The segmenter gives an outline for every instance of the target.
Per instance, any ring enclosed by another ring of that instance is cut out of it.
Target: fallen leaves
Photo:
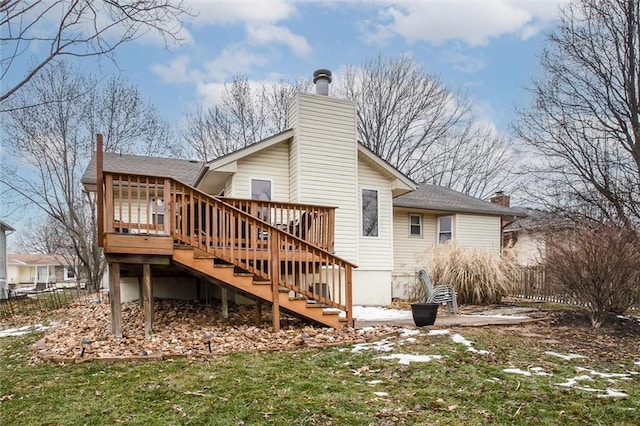
[[[67,309],[67,318],[51,329],[37,347],[37,351],[41,357],[57,362],[82,361],[89,359],[101,359],[110,361],[148,359],[169,359],[176,356],[205,356],[211,354],[225,354],[239,352],[261,352],[291,350],[302,347],[325,347],[373,340],[400,332],[398,327],[383,326],[361,329],[347,328],[339,330],[312,326],[284,315],[280,332],[274,332],[270,324],[271,316],[269,309],[263,309],[264,324],[255,326],[255,309],[254,305],[230,307],[229,320],[218,320],[219,314],[214,307],[185,301],[167,300],[156,300],[154,309],[155,313],[154,331],[150,338],[145,338],[143,311],[137,302],[122,304],[123,339],[118,340],[112,335],[109,304],[105,300],[101,303],[76,302]]]

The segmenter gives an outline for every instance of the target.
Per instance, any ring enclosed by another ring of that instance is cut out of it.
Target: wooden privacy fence
[[[512,291],[509,296],[534,300],[580,306],[585,306],[585,303],[578,301],[573,295],[569,293],[560,285],[547,277],[543,266],[530,266],[522,269],[515,279]],[[632,306],[631,309],[640,309],[640,306]]]

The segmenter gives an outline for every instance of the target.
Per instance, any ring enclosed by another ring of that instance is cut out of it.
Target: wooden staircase
[[[218,259],[208,256],[203,256],[201,251],[187,246],[176,246],[172,256],[172,261],[184,268],[197,274],[202,275],[222,285],[234,288],[244,294],[269,304],[273,303],[272,282],[249,272],[238,270],[237,266],[230,263],[222,263]],[[341,328],[350,324],[346,316],[346,312],[333,308],[328,307],[312,298],[300,295],[296,296],[294,292],[284,287],[278,287],[278,300],[277,304],[280,309],[290,314],[316,322],[329,327]]]

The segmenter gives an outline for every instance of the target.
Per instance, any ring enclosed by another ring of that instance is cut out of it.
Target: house
[[[228,291],[264,303],[274,304],[274,329],[281,309],[335,327],[353,323],[352,304],[386,305],[414,270],[416,257],[427,246],[452,239],[499,254],[501,215],[514,215],[512,210],[433,186],[419,186],[357,141],[355,103],[327,96],[332,73],[319,69],[314,75],[316,94],[296,94],[288,106],[288,130],[207,163],[103,153],[100,146],[81,180],[88,191],[98,191],[99,233],[109,265],[115,332],[118,336],[119,301],[136,298],[149,301],[154,297],[200,298],[206,293],[228,300]],[[146,332],[152,329],[152,303],[145,303]]]
[[[74,267],[66,264],[67,263],[61,256],[38,254],[7,254],[7,276],[9,287],[13,291],[28,290],[43,290],[50,287],[54,284],[59,286],[70,285],[75,285],[76,281],[76,273]]]
[[[16,230],[4,222],[0,220],[0,299],[6,299],[8,295],[7,266],[7,237],[10,233]]]

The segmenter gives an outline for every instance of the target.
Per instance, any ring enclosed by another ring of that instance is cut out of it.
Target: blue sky
[[[381,1],[302,1],[273,0],[269,1],[191,1],[186,4],[199,16],[188,19],[183,28],[184,44],[165,50],[150,37],[134,42],[119,50],[116,57],[120,71],[139,87],[146,98],[156,104],[165,118],[176,125],[187,108],[197,103],[214,104],[225,82],[230,82],[234,74],[240,73],[255,81],[309,77],[316,68],[330,68],[334,73],[336,83],[340,78],[340,70],[347,64],[359,64],[366,58],[381,53],[386,56],[410,55],[429,72],[438,73],[453,89],[468,91],[478,102],[478,113],[502,131],[508,130],[515,106],[528,102],[525,87],[536,74],[539,54],[544,44],[545,33],[553,28],[560,2],[555,1]],[[114,72],[113,68],[103,61],[103,71]]]

